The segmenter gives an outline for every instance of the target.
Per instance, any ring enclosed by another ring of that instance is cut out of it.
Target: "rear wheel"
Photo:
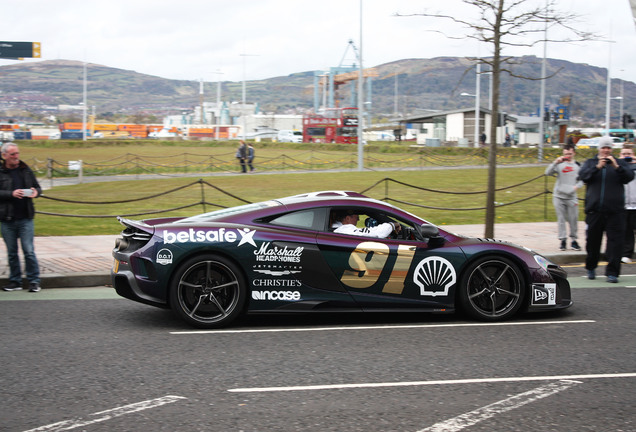
[[[464,274],[460,285],[459,298],[463,310],[470,315],[479,319],[491,321],[501,320],[509,318],[517,312],[523,303],[526,291],[523,275],[516,264],[504,257],[485,257],[472,263]]]
[[[174,276],[170,291],[171,307],[177,314],[191,325],[201,328],[214,328],[226,325],[233,321],[241,312],[245,301],[247,288],[243,275],[235,264],[223,257],[212,255],[205,255],[192,258],[181,265]]]

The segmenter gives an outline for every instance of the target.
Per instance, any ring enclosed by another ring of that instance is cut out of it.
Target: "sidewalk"
[[[43,288],[78,287],[101,286],[110,284],[110,270],[113,262],[111,253],[119,234],[111,235],[83,236],[35,237],[35,250],[39,261]],[[538,223],[506,224],[495,224],[495,238],[511,242],[534,250],[542,254],[557,264],[582,263],[585,257],[585,251],[578,252],[571,250],[559,251],[559,241],[556,236],[556,222],[540,222]],[[444,225],[439,227],[451,232],[472,237],[483,237],[484,233],[483,223],[473,225]],[[0,241],[0,285],[7,284],[8,270],[5,245]],[[585,240],[585,222],[579,222],[579,242],[584,248]]]

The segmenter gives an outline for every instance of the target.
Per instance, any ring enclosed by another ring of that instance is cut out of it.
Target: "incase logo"
[[[301,295],[299,291],[252,291],[252,299],[257,300],[276,300],[293,301],[297,301],[301,299]]]

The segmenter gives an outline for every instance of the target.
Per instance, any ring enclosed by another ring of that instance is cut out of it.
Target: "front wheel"
[[[459,299],[463,310],[474,318],[490,321],[503,320],[509,318],[517,312],[523,303],[525,297],[524,278],[517,265],[505,257],[483,257],[470,265],[462,278],[459,290]]]
[[[191,325],[201,328],[216,328],[226,325],[234,320],[241,313],[246,297],[246,284],[243,275],[235,264],[223,257],[212,255],[205,255],[192,258],[182,264],[178,269],[173,278],[170,289],[171,306],[175,313]]]

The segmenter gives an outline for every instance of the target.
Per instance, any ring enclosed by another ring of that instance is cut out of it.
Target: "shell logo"
[[[420,287],[420,294],[423,296],[437,296],[448,295],[449,288],[456,283],[457,278],[455,269],[449,261],[441,257],[435,256],[423,259],[416,267],[414,271],[413,278],[414,283]]]

